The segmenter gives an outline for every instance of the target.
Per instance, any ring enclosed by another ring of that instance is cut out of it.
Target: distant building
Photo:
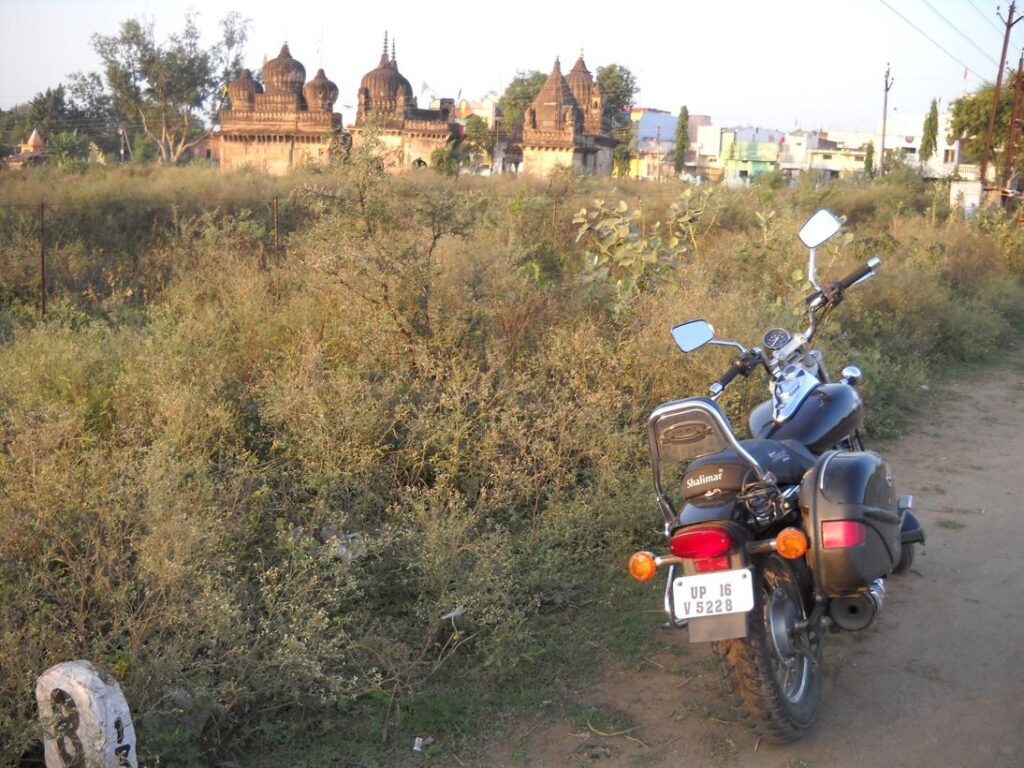
[[[327,163],[338,148],[342,132],[342,116],[332,110],[339,90],[320,68],[312,80],[305,84],[305,67],[293,58],[286,43],[276,58],[269,61],[262,68],[262,84],[256,81],[247,68],[239,78],[228,85],[229,108],[220,112],[219,159],[222,168],[254,167],[270,174],[283,174],[308,162]],[[214,160],[215,150],[207,144],[202,151],[210,150],[209,158]]]
[[[923,136],[923,127],[926,115],[922,113],[893,113],[887,118],[885,145],[886,154],[891,153],[909,163],[919,165],[925,178],[944,178],[955,174],[961,159],[961,147],[958,138],[951,142],[947,141],[950,131],[951,113],[943,112],[938,115],[938,126],[935,152],[926,162],[920,159],[920,147]],[[881,126],[880,123],[873,137],[876,167],[880,166]]]
[[[662,110],[647,108],[633,107],[629,113],[634,146],[629,168],[630,178],[650,180],[672,179],[675,175],[674,164],[675,132],[678,121],[678,117]]]
[[[785,134],[781,131],[756,127],[721,128],[709,125],[698,127],[697,158],[696,167],[697,175],[709,180],[744,183],[752,180],[758,176],[778,169]]]
[[[409,81],[398,71],[393,40],[390,60],[387,49],[387,36],[385,35],[383,53],[377,67],[364,75],[359,86],[356,123],[348,128],[354,145],[358,145],[372,135],[385,147],[388,166],[396,169],[428,166],[435,151],[457,143],[460,133],[454,119],[454,100],[449,98],[439,100],[437,109],[419,109]]]
[[[587,68],[581,55],[567,77],[563,75],[557,57],[552,71],[526,113],[522,133],[522,171],[530,175],[545,176],[560,167],[572,168],[584,173],[605,176],[610,175],[612,166],[612,151],[616,141],[608,135],[603,112],[604,104],[600,87]]]
[[[23,168],[48,162],[49,156],[47,145],[35,128],[27,140],[19,145],[17,153],[2,159],[2,164],[8,168]]]

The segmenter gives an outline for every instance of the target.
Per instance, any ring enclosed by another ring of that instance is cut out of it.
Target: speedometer
[[[786,345],[791,339],[789,332],[781,328],[776,328],[768,331],[764,334],[763,341],[765,347],[770,350],[774,351],[780,349]]]

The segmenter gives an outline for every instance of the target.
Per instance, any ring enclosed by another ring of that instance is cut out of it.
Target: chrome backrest
[[[677,519],[677,513],[663,487],[661,479],[661,463],[687,463],[703,456],[730,449],[747,462],[760,480],[764,479],[764,472],[755,459],[743,448],[733,431],[728,419],[715,402],[702,396],[662,404],[652,412],[648,420],[649,447],[651,455],[654,484],[658,502],[667,524],[671,524]]]

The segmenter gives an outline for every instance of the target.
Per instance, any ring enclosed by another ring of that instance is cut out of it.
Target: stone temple
[[[390,59],[387,50],[388,42],[385,34],[383,51],[378,66],[363,76],[358,93],[356,120],[349,128],[354,146],[358,146],[372,136],[384,147],[386,164],[390,167],[409,168],[429,165],[434,152],[456,142],[459,135],[459,127],[454,121],[454,99],[440,99],[438,109],[420,109],[409,81],[398,70],[393,39]]]
[[[526,113],[522,135],[523,172],[530,175],[545,176],[559,166],[572,168],[584,173],[607,176],[611,174],[613,149],[616,141],[608,136],[603,111],[603,97],[600,87],[587,68],[581,55],[567,77],[562,75],[560,61],[556,58],[553,70]]]
[[[333,111],[340,91],[321,69],[307,83],[305,67],[292,56],[286,43],[277,57],[264,63],[259,82],[248,69],[226,87],[230,107],[221,111],[219,136],[212,140],[223,169],[251,167],[267,173],[282,174],[307,164],[324,164],[351,148],[372,142],[380,148],[386,167],[399,170],[430,165],[437,150],[456,146],[462,137],[453,99],[439,98],[434,109],[420,108],[410,83],[398,69],[393,39],[389,56],[387,34],[378,66],[366,73],[360,82],[354,123],[343,129],[342,115]],[[581,54],[571,71],[563,77],[559,59],[526,113],[521,132],[509,125],[509,132],[495,130],[502,156],[512,159],[512,168],[531,175],[545,176],[561,166],[592,175],[610,175],[615,141],[609,134],[601,89],[586,66]]]
[[[227,89],[230,108],[222,110],[220,120],[220,166],[227,169],[249,166],[270,174],[282,174],[307,162],[326,163],[342,146],[342,116],[332,110],[339,93],[337,86],[327,78],[322,68],[308,83],[304,66],[292,57],[286,43],[276,58],[266,62],[262,69],[262,85],[253,78],[250,70],[244,70],[239,78],[229,84]]]

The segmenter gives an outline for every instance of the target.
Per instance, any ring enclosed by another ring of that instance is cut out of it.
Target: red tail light
[[[732,546],[732,538],[727,530],[718,527],[687,528],[674,535],[670,541],[670,550],[676,556],[689,559],[701,559],[718,557],[726,553]]]
[[[826,549],[851,547],[863,544],[866,539],[866,527],[858,521],[831,521],[821,523],[821,535],[822,547]]]
[[[712,558],[699,560],[694,560],[694,569],[697,574],[728,570],[730,567],[730,559],[726,556]]]

